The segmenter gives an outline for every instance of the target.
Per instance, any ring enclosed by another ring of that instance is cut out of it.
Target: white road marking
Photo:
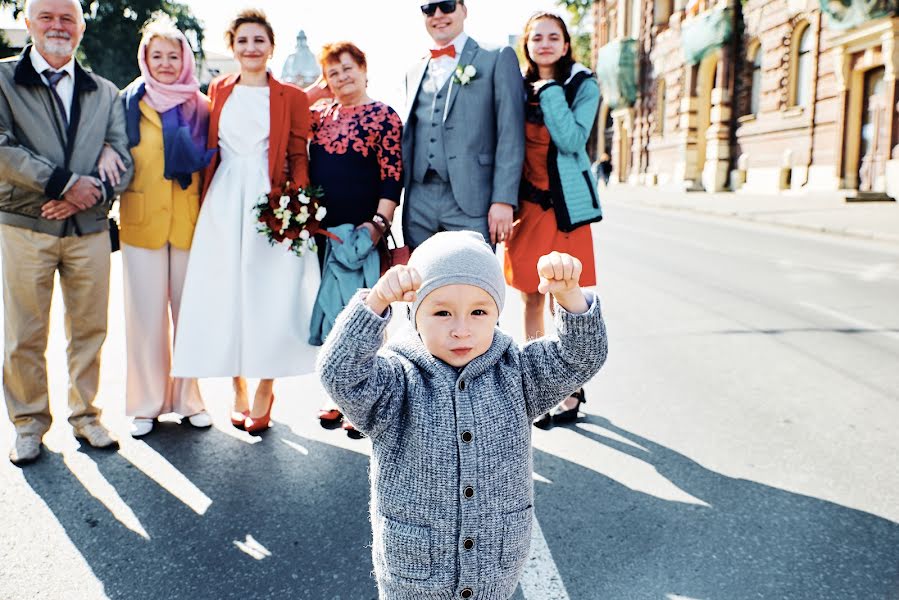
[[[884,326],[871,323],[817,304],[806,302],[800,302],[799,304],[804,307],[813,310],[849,324],[861,329],[871,330],[873,333],[877,333],[895,341],[899,341],[899,333],[887,330]]]
[[[308,456],[309,454],[309,450],[303,446],[290,440],[284,439],[282,437],[282,442],[297,451],[301,454]]]
[[[535,472],[533,472],[532,475],[533,480],[537,482],[548,484],[554,483],[550,480]]]
[[[566,589],[538,521],[535,516],[533,523],[533,529],[529,557],[520,581],[521,589],[526,600],[570,600]]]
[[[244,542],[236,540],[233,542],[236,547],[250,556],[257,560],[262,560],[272,556],[272,553],[260,543],[248,534]]]

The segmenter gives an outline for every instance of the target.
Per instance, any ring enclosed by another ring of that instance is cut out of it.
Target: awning
[[[600,48],[597,55],[596,72],[603,98],[612,109],[620,108],[633,105],[636,100],[637,87],[636,82],[636,58],[637,40],[630,38],[623,38],[612,41]]]
[[[720,48],[730,40],[734,30],[733,13],[729,7],[711,9],[693,18],[688,19],[683,23],[681,33],[681,42],[686,62],[692,65],[699,63],[708,54]]]

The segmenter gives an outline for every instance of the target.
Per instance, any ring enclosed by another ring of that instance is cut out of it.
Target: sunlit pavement
[[[896,598],[899,590],[899,440],[894,432],[899,419],[899,310],[899,251],[863,243],[611,204],[605,221],[596,227],[600,293],[610,336],[610,359],[587,389],[588,401],[576,426],[533,432],[537,523],[529,565],[515,599],[656,599],[663,600]],[[313,374],[276,383],[275,427],[257,439],[229,425],[230,381],[204,380],[201,387],[216,425],[206,432],[175,422],[164,423],[141,442],[129,439],[123,413],[124,361],[120,258],[114,256],[109,340],[105,346],[100,400],[106,420],[124,441],[118,453],[80,447],[66,422],[66,382],[61,300],[55,298],[49,360],[54,423],[41,461],[22,470],[0,460],[0,598],[211,598],[375,598],[369,543],[367,459],[369,443],[319,426],[314,414],[324,396]],[[511,289],[501,325],[520,338],[521,303]],[[12,426],[0,422],[0,447],[5,451],[12,439]]]

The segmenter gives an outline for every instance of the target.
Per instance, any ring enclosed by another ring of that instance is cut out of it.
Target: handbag
[[[110,217],[108,220],[109,222],[109,232],[111,247],[112,254],[120,249],[119,228],[116,220]]]
[[[398,265],[406,265],[411,255],[411,251],[409,247],[405,245],[399,247],[391,231],[387,231],[380,239],[377,246],[380,259],[380,274],[382,275],[393,266]]]

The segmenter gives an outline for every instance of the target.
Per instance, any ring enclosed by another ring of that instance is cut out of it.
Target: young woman
[[[525,334],[528,339],[541,337],[544,332],[545,295],[538,292],[537,261],[540,256],[556,251],[573,255],[583,263],[582,286],[596,285],[594,253],[590,223],[601,219],[601,211],[586,149],[586,144],[597,113],[600,95],[597,82],[587,68],[572,59],[570,36],[563,20],[555,14],[536,13],[527,21],[522,39],[527,64],[524,80],[527,95],[526,118],[526,151],[520,194],[520,213],[506,245],[504,269],[507,283],[521,292],[524,303]],[[552,422],[570,422],[577,418],[579,404],[585,400],[582,389],[555,408],[552,417],[545,415],[536,424],[545,426]]]
[[[225,38],[240,66],[240,72],[217,79],[209,88],[211,107],[209,146],[218,150],[218,156],[206,171],[203,200],[189,263],[180,317],[181,327],[175,345],[174,373],[180,376],[203,377],[233,376],[234,396],[232,424],[256,433],[270,426],[274,378],[301,374],[313,370],[315,349],[308,345],[310,315],[320,281],[317,257],[310,251],[299,257],[270,243],[259,233],[253,208],[262,196],[286,183],[308,186],[307,140],[311,126],[307,96],[298,88],[278,82],[267,69],[275,45],[272,25],[260,10],[244,10],[232,21]],[[260,378],[251,408],[244,377]]]

